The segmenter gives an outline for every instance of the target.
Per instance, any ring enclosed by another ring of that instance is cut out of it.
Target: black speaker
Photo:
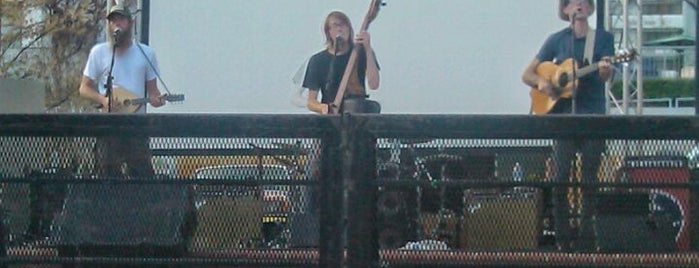
[[[52,168],[45,168],[47,169],[37,170],[32,172],[27,176],[30,181],[29,188],[29,206],[30,210],[28,227],[24,235],[25,239],[29,241],[43,239],[50,236],[50,228],[55,214],[60,212],[65,198],[67,188],[64,183],[51,182],[51,180],[71,177],[70,171],[66,169]]]
[[[597,242],[599,251],[611,253],[651,253],[674,252],[677,248],[672,220],[657,213],[652,213],[651,208],[652,195],[647,192],[611,192],[599,194],[596,221]]]
[[[379,195],[377,201],[377,215],[378,241],[380,249],[395,249],[404,246],[407,242],[415,239],[416,225],[415,221],[416,217],[417,211],[410,211],[410,208],[416,209],[416,203],[415,196],[410,190],[400,190],[392,189],[390,190],[383,190],[379,191]]]
[[[195,224],[194,209],[189,187],[181,185],[149,184],[106,184],[89,183],[69,185],[64,206],[61,213],[57,215],[52,226],[49,245],[63,250],[62,255],[78,253],[83,256],[107,253],[111,256],[115,250],[123,254],[130,248],[138,248],[140,252],[160,252],[167,256],[183,255]]]

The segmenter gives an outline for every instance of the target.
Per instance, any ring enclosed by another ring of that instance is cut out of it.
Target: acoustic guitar
[[[581,68],[577,68],[578,64],[574,59],[570,58],[558,64],[549,61],[541,62],[537,67],[536,74],[546,79],[551,82],[558,97],[554,98],[547,94],[541,91],[536,87],[532,87],[530,91],[531,103],[531,110],[532,114],[548,114],[555,106],[558,101],[563,98],[571,98],[573,85],[576,81],[573,81],[573,69],[577,78],[582,78],[598,70],[598,64],[592,64]],[[626,62],[632,61],[636,55],[636,51],[632,49],[622,52],[612,58],[607,60],[610,64]]]
[[[117,111],[112,111],[115,113],[133,113],[137,111],[149,102],[149,98],[140,98],[130,91],[116,85],[112,90],[112,101],[120,102],[121,108]],[[184,101],[185,98],[183,94],[163,94],[160,98],[168,102],[179,102]]]
[[[335,98],[329,107],[329,114],[337,114],[342,110],[347,111],[350,109],[343,109],[342,105],[349,81],[355,68],[358,55],[358,49],[352,49],[349,59],[347,64]],[[384,5],[383,0],[372,0],[366,15],[359,31],[366,31],[369,27],[370,23],[377,17],[380,7]],[[375,108],[378,102],[366,100],[353,100],[355,103],[351,106],[354,108],[368,107]],[[357,101],[362,102],[373,102],[365,104],[361,103],[356,103]],[[365,112],[363,111],[352,111],[355,112]]]

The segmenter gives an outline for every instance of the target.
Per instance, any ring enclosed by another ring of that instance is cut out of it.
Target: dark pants
[[[129,177],[150,177],[154,176],[154,172],[151,160],[152,156],[149,146],[149,138],[144,136],[132,136],[128,137],[101,137],[97,139],[95,146],[95,173],[100,176]]]
[[[555,167],[554,182],[568,182],[577,180],[576,174],[577,170],[573,164],[577,162],[576,154],[581,153],[580,169],[581,173],[581,184],[594,184],[599,182],[597,174],[602,154],[605,150],[605,141],[601,140],[558,140],[554,142],[553,157]],[[583,251],[596,251],[596,240],[594,219],[597,203],[597,187],[583,187],[582,191],[580,215],[580,224],[578,229],[577,238],[573,244],[576,250]],[[571,243],[574,239],[572,227],[570,223],[571,215],[571,208],[568,196],[568,187],[556,187],[553,191],[553,202],[554,208],[553,212],[557,243],[562,250],[571,250]]]

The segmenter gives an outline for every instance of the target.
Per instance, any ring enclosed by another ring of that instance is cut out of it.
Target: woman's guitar
[[[581,68],[575,69],[578,64],[571,57],[558,65],[552,62],[546,61],[539,64],[536,70],[536,74],[546,79],[552,83],[559,98],[552,98],[547,94],[534,87],[530,90],[531,104],[531,110],[532,114],[548,114],[554,107],[560,98],[572,98],[573,76],[573,70],[575,70],[575,74],[577,78],[582,78],[598,70],[598,64],[592,64]],[[632,49],[623,52],[607,61],[612,64],[631,61],[636,57],[636,51]]]
[[[342,110],[343,100],[346,92],[350,77],[355,69],[358,53],[358,49],[352,49],[352,51],[349,58],[341,81],[335,98],[333,102],[329,108],[329,114],[338,114]],[[366,31],[371,23],[377,16],[381,6],[384,4],[382,0],[372,0],[367,13],[364,19],[359,31]],[[365,105],[358,105],[355,107],[361,107]],[[371,104],[366,106],[372,106]]]
[[[149,98],[140,98],[130,91],[118,86],[115,86],[112,91],[112,101],[120,102],[121,106],[118,111],[115,111],[115,113],[133,113],[137,111],[149,102]],[[163,100],[170,102],[177,102],[184,101],[184,94],[165,94],[160,97]]]

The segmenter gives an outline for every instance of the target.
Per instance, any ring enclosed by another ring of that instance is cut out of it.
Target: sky
[[[491,1],[487,0],[387,0],[370,27],[371,41],[381,67],[381,87],[376,91],[370,91],[371,99],[380,101],[383,114],[527,114],[529,107],[529,88],[521,82],[521,74],[548,35],[568,25],[556,17],[557,1],[527,0]],[[156,51],[163,81],[173,94],[185,94],[185,101],[148,110],[152,113],[228,113],[301,114],[310,113],[306,108],[295,105],[293,100],[298,100],[297,88],[292,81],[293,76],[308,57],[324,48],[324,37],[321,28],[325,16],[332,10],[341,10],[351,18],[355,30],[359,29],[371,0],[201,0],[152,0],[150,15],[150,44]]]

